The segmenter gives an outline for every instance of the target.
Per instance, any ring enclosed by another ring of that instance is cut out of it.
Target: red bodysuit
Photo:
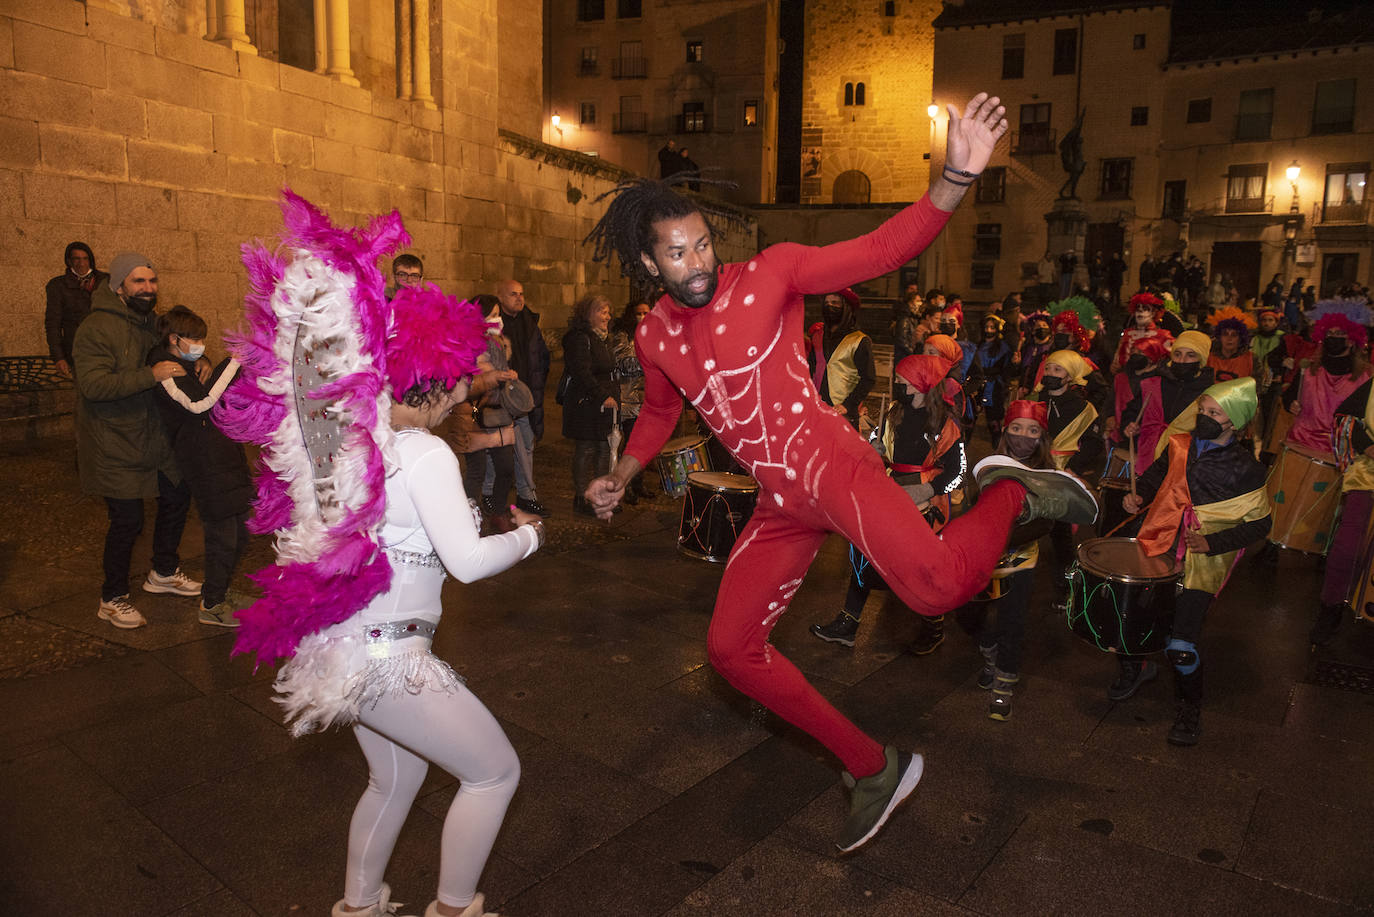
[[[722,266],[714,299],[702,309],[687,308],[664,296],[636,332],[636,351],[645,374],[644,403],[625,453],[647,466],[674,430],[684,394],[720,441],[761,485],[757,509],[740,535],[725,570],[708,634],[709,661],[732,685],[825,744],[857,779],[878,772],[886,764],[882,747],[832,707],[767,640],[774,625],[789,604],[827,533],[836,531],[861,550],[901,599],[920,614],[939,615],[967,602],[988,580],[1022,505],[1023,488],[1003,481],[985,490],[974,508],[935,535],[910,498],[886,474],[880,457],[841,416],[820,402],[803,351],[803,294],[824,294],[897,269],[922,251],[941,230],[949,216],[924,197],[866,236],[820,248],[788,243],[773,245],[748,261]]]

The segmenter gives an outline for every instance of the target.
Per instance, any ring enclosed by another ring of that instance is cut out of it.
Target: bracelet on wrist
[[[967,187],[971,186],[975,183],[973,180],[963,181],[952,178],[950,173],[947,172],[941,176],[948,183],[963,187]]]
[[[960,169],[954,169],[946,165],[942,167],[944,172],[958,176],[967,179],[977,179],[982,173],[974,173]]]
[[[545,526],[542,520],[537,520],[526,524],[535,530],[536,538],[536,550],[544,545],[546,538]]]

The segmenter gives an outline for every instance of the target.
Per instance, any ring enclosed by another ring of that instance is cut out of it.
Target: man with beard
[[[72,375],[72,349],[76,330],[90,311],[92,293],[108,276],[96,268],[93,252],[84,242],[74,241],[65,248],[64,259],[67,270],[61,275],[52,278],[46,285],[45,329],[49,351],[59,373],[69,379]]]
[[[820,327],[813,326],[807,362],[822,400],[831,405],[857,429],[859,422],[859,409],[877,379],[870,338],[857,328],[857,318],[861,303],[858,295],[848,288],[825,295]]]
[[[708,659],[728,682],[822,743],[844,763],[851,808],[836,846],[851,852],[872,839],[921,778],[923,759],[877,743],[832,706],[768,640],[829,532],[838,532],[866,556],[898,597],[919,614],[937,616],[965,602],[988,580],[1018,516],[1051,516],[1086,522],[1096,517],[1096,503],[1075,478],[1005,462],[983,469],[979,504],[935,535],[915,504],[886,473],[881,458],[838,414],[821,404],[807,371],[801,334],[804,294],[823,294],[896,269],[928,247],[987,162],[1008,125],[998,99],[979,94],[961,116],[951,105],[944,168],[927,195],[865,236],[820,248],[785,243],[771,246],[743,263],[719,264],[710,228],[697,205],[659,182],[637,179],[613,189],[614,199],[590,236],[598,261],[617,259],[622,271],[644,287],[659,283],[666,293],[636,332],[636,351],[645,373],[645,398],[632,438],[611,474],[592,481],[586,495],[601,518],[609,520],[628,483],[672,435],[684,393],[710,429],[759,484],[759,500],[726,565],[707,638]]]
[[[178,549],[190,502],[190,492],[176,465],[158,411],[154,388],[164,380],[186,374],[180,363],[169,359],[145,366],[145,357],[157,342],[155,309],[159,281],[149,259],[135,253],[122,253],[113,258],[108,281],[94,290],[91,313],[78,328],[73,346],[77,391],[78,466],[83,491],[106,500],[109,522],[103,556],[104,578],[98,616],[121,629],[142,627],[147,621],[129,600],[129,568],[133,545],[144,524],[144,497],[157,497],[157,512],[153,540],[152,568],[142,587],[147,592],[198,597],[202,587],[179,569]]]
[[[1195,413],[1193,403],[1214,381],[1212,370],[1205,365],[1211,350],[1211,338],[1202,332],[1186,331],[1174,341],[1167,362],[1152,374],[1141,379],[1138,390],[1140,394],[1121,409],[1120,417],[1125,422],[1121,432],[1126,436],[1138,436],[1136,453],[1137,473],[1143,474],[1166,446],[1170,435],[1190,429],[1188,425]]]

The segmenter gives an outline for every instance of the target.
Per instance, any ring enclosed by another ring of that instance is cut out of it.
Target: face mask
[[[1069,335],[1065,333],[1059,333],[1054,335],[1053,342],[1053,346],[1055,350],[1069,349]]]
[[[1019,460],[1023,460],[1030,457],[1035,451],[1039,443],[1039,437],[1028,436],[1006,433],[1005,438],[1007,451],[1010,456]]]
[[[187,362],[194,362],[199,360],[205,353],[205,346],[202,344],[186,347],[181,359]]]
[[[126,302],[135,313],[145,316],[151,313],[155,307],[157,302],[157,295],[150,293],[131,295]]]
[[[1331,336],[1328,335],[1323,341],[1322,346],[1324,356],[1340,356],[1345,349],[1348,343],[1348,339]]]
[[[1148,359],[1144,354],[1138,353],[1132,353],[1125,362],[1125,367],[1128,371],[1135,372],[1139,372],[1145,368],[1148,364]]]
[[[1194,438],[1200,441],[1213,441],[1224,435],[1222,425],[1216,420],[1208,415],[1198,414],[1195,421]]]
[[[1042,380],[1045,390],[1053,393],[1063,391],[1068,385],[1068,379],[1063,377],[1045,375]]]
[[[1171,363],[1175,377],[1181,380],[1190,380],[1197,376],[1201,368],[1201,363]]]
[[[827,306],[822,306],[822,318],[827,324],[834,325],[839,323],[843,316],[843,307]]]
[[[1041,327],[1035,328],[1034,335],[1035,339],[1042,342],[1048,340],[1050,336],[1050,333],[1048,329]]]
[[[952,321],[941,321],[939,324],[940,333],[953,337],[957,330],[957,323]]]
[[[1321,359],[1321,365],[1329,374],[1336,375],[1345,375],[1350,373],[1353,368],[1353,361],[1351,355],[1339,356],[1323,355]]]

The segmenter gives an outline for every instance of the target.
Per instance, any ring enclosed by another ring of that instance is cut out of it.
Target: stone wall
[[[886,16],[884,3],[847,0],[822,0],[805,4],[805,74],[803,90],[803,172],[805,177],[808,149],[820,148],[819,175],[803,178],[803,203],[831,203],[835,179],[846,170],[862,171],[870,180],[872,203],[917,200],[927,187],[932,136],[927,109],[932,100],[934,37],[932,21],[942,8],[938,0],[903,0],[893,5],[894,16]],[[865,104],[845,106],[845,83],[864,84]]]
[[[589,266],[581,240],[603,208],[591,202],[623,175],[587,159],[543,156],[537,142],[517,143],[500,138],[499,118],[525,124],[530,105],[501,106],[497,0],[433,0],[432,41],[444,51],[432,77],[437,110],[396,98],[393,53],[372,49],[395,29],[379,21],[389,3],[358,3],[373,24],[354,30],[354,66],[361,88],[202,39],[204,21],[190,34],[75,0],[9,0],[0,10],[0,258],[15,291],[0,314],[0,353],[43,353],[43,285],[61,270],[64,245],[77,238],[91,245],[103,266],[120,250],[142,250],[158,266],[163,304],[184,303],[208,318],[212,340],[237,322],[246,285],[238,250],[246,239],[275,236],[281,226],[275,198],[286,185],[327,210],[338,223],[356,223],[394,207],[401,212],[430,278],[456,294],[490,291],[503,276],[522,279],[532,305],[546,314],[546,327],[563,323],[574,298],[590,286],[605,287],[618,301],[628,294],[625,283]],[[726,252],[752,253],[753,227],[745,220]],[[509,83],[517,91],[528,92],[528,67]]]

